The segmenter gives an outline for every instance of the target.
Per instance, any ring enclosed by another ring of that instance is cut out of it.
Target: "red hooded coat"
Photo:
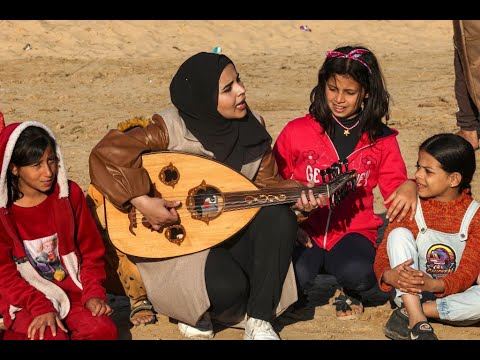
[[[31,125],[43,128],[55,139],[50,129],[43,124],[33,121],[14,123],[2,128],[0,136],[0,228],[0,301],[0,312],[3,316],[5,327],[10,328],[17,311],[25,308],[33,317],[56,310],[62,318],[66,317],[70,309],[69,297],[62,287],[42,277],[29,261],[11,209],[11,204],[8,204],[7,171],[15,144],[22,131]],[[103,242],[88,208],[83,192],[77,184],[67,180],[64,163],[59,147],[57,145],[57,156],[59,160],[59,167],[54,191],[50,195],[53,204],[51,208],[53,221],[58,238],[58,254],[62,265],[70,278],[71,292],[77,292],[83,303],[94,296],[106,301],[106,292],[102,284],[105,279]]]

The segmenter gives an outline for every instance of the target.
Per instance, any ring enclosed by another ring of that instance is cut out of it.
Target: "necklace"
[[[335,116],[335,115],[332,114],[333,119],[344,129],[344,133],[343,131],[344,136],[348,136],[350,133],[349,129],[350,130],[354,128],[359,124],[360,120],[361,119],[357,120],[357,121],[353,126],[349,127],[344,126]]]

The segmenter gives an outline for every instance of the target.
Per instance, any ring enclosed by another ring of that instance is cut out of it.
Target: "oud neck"
[[[312,189],[314,196],[322,195],[326,197],[330,197],[330,188],[328,184],[323,184],[310,188],[306,187],[274,188],[268,188],[259,190],[236,192],[232,192],[224,193],[224,198],[225,204],[224,211],[230,211],[244,209],[255,208],[273,205],[295,203],[303,191],[307,192]]]

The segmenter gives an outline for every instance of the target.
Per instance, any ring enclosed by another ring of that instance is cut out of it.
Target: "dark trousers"
[[[293,247],[296,239],[297,227],[296,217],[292,210],[286,205],[276,205],[262,208],[252,221],[243,230],[227,241],[212,249],[207,257],[205,273],[207,290],[211,305],[210,312],[220,314],[241,303],[246,304],[247,316],[270,321],[275,309],[279,302],[283,284],[290,264]]]
[[[310,288],[313,284],[314,279],[318,274],[323,272],[334,276],[340,286],[344,289],[345,293],[358,299],[365,303],[374,304],[386,303],[390,296],[388,293],[382,293],[378,286],[374,272],[373,267],[376,251],[371,241],[362,235],[355,233],[346,234],[330,251],[322,250],[314,241],[312,249],[301,246],[297,246],[294,250],[293,255],[293,262],[295,270],[298,290],[301,292]]]
[[[458,106],[458,110],[456,114],[457,124],[462,130],[476,130],[479,126],[479,109],[476,107],[469,94],[462,66],[457,49],[455,49],[454,58],[455,80],[455,94]]]

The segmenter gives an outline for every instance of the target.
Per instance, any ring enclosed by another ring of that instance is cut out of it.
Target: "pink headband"
[[[329,58],[340,58],[351,59],[359,62],[367,68],[370,73],[372,73],[370,68],[365,62],[358,58],[364,54],[369,52],[368,50],[364,49],[354,49],[347,54],[341,53],[343,52],[333,51],[327,51],[326,53],[326,57]]]

